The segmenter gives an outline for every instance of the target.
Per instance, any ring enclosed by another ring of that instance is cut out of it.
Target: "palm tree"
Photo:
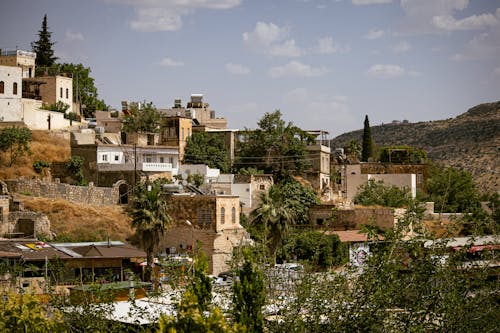
[[[251,214],[252,220],[252,224],[259,224],[263,226],[264,244],[268,249],[273,258],[273,262],[275,262],[276,256],[276,252],[283,239],[288,234],[289,226],[295,222],[294,200],[284,198],[280,190],[279,186],[274,186],[267,192],[260,192],[260,204]]]
[[[172,223],[172,219],[168,213],[168,207],[165,199],[161,197],[162,191],[162,186],[158,183],[154,183],[149,185],[141,184],[135,187],[134,198],[130,214],[132,218],[132,227],[135,229],[140,245],[145,251],[147,255],[147,266],[145,280],[150,280],[153,264],[153,257],[162,238],[165,232]]]

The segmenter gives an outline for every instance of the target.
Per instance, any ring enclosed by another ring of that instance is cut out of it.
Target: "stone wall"
[[[62,199],[75,202],[99,206],[104,205],[113,205],[119,202],[119,182],[110,187],[95,187],[92,182],[87,186],[78,186],[61,183],[56,178],[53,182],[37,179],[24,179],[22,178],[14,180],[5,180],[10,193],[22,193],[37,197],[43,197],[53,199]]]
[[[345,230],[359,230],[364,225],[374,224],[381,229],[385,230],[393,228],[395,218],[393,208],[360,208],[341,210],[335,209],[335,205],[318,205],[310,208],[309,213],[311,225],[323,226],[327,226],[329,229],[338,231]],[[332,221],[332,215],[336,217]]]

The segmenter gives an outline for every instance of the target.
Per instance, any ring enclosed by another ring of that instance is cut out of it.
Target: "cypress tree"
[[[41,29],[38,32],[39,39],[31,43],[32,50],[36,53],[36,65],[40,67],[49,67],[55,64],[55,62],[58,58],[54,56],[54,50],[52,49],[55,42],[52,42],[51,39],[52,32],[48,31],[47,20],[47,16],[45,13],[43,20]]]
[[[362,141],[362,152],[361,161],[366,162],[367,162],[370,157],[372,157],[373,153],[373,143],[371,135],[371,131],[368,117],[366,114],[364,122],[364,127]]]

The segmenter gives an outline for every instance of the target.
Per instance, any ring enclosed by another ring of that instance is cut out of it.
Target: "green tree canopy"
[[[369,158],[373,157],[374,151],[374,145],[373,140],[371,134],[371,130],[368,115],[365,116],[362,143],[362,148],[361,161],[366,162],[367,162]]]
[[[426,184],[427,190],[427,196],[424,198],[428,201],[433,201],[435,204],[435,209],[439,212],[468,212],[479,205],[479,196],[473,180],[471,174],[464,170],[460,170],[451,166],[447,167],[434,164],[429,166],[429,177]]]
[[[413,200],[408,189],[401,189],[393,185],[387,185],[382,181],[374,181],[372,180],[360,186],[356,195],[353,200],[355,204],[360,204],[366,206],[378,205],[388,207],[398,208],[406,206]]]
[[[129,213],[132,218],[132,226],[135,230],[139,242],[141,246],[145,251],[147,255],[147,269],[146,280],[150,279],[153,262],[153,258],[163,235],[172,223],[172,219],[168,213],[168,208],[166,200],[162,196],[162,187],[159,182],[154,182],[150,184],[141,183],[136,186],[134,190],[134,196],[131,208]]]
[[[228,173],[230,170],[230,163],[229,152],[222,139],[218,134],[209,134],[205,132],[194,132],[187,140],[187,145],[185,151],[183,164],[205,164],[212,168],[216,168],[220,169],[222,173]]]
[[[24,127],[7,127],[0,130],[0,151],[4,152],[9,152],[10,157],[9,160],[9,166],[11,166],[15,163],[17,159],[25,155],[30,153],[29,147],[32,140],[32,133],[28,128]]]
[[[47,20],[47,16],[45,13],[43,20],[41,28],[38,32],[38,40],[31,43],[32,50],[36,53],[36,57],[35,64],[40,68],[46,67],[50,67],[55,64],[55,61],[59,58],[55,57],[53,47],[55,43],[51,39],[52,32],[48,30]]]
[[[264,332],[264,320],[262,308],[265,304],[266,297],[264,283],[264,278],[262,273],[259,269],[254,261],[250,250],[243,248],[243,255],[244,259],[242,267],[237,270],[237,278],[233,285],[233,307],[232,312],[235,322],[246,328],[246,332]]]
[[[236,169],[252,167],[263,170],[267,173],[273,174],[278,180],[288,175],[302,172],[309,164],[307,158],[307,152],[306,147],[308,143],[312,142],[313,138],[307,133],[291,123],[286,124],[282,117],[282,113],[278,110],[272,113],[266,113],[258,123],[259,128],[255,130],[246,130],[241,133],[239,142],[236,148],[237,152],[235,164]]]
[[[153,105],[151,101],[140,108],[139,109],[138,105],[132,105],[131,109],[129,110],[129,114],[125,115],[123,123],[123,128],[126,132],[131,133],[159,133],[160,127],[160,115],[156,108]]]
[[[419,149],[414,147],[406,146],[389,146],[380,148],[380,154],[379,161],[385,163],[420,163],[427,159],[427,152],[423,149]]]
[[[108,108],[104,101],[98,98],[98,92],[93,77],[91,77],[91,71],[90,67],[85,67],[83,64],[63,63],[54,65],[51,70],[53,70],[54,74],[65,73],[71,74],[73,79],[73,98],[75,102],[80,102],[84,113],[84,117],[93,117],[96,110],[108,110]]]

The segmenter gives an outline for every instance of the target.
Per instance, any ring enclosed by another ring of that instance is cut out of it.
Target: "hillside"
[[[466,170],[472,174],[477,185],[480,190],[492,192],[500,190],[500,101],[481,104],[456,117],[445,120],[410,123],[386,124],[371,127],[372,138],[378,147],[393,145],[407,145],[426,149],[429,157],[433,162],[452,166]],[[340,135],[331,141],[333,147],[342,147],[353,138],[361,143],[363,130],[358,130]]]
[[[97,207],[78,203],[74,203],[63,200],[54,200],[50,199],[18,195],[17,197],[21,199],[26,209],[39,212],[46,214],[51,222],[51,231],[56,235],[58,240],[65,241],[105,241],[109,235],[111,240],[118,240],[125,241],[132,233],[130,218],[121,206],[111,206]]]

